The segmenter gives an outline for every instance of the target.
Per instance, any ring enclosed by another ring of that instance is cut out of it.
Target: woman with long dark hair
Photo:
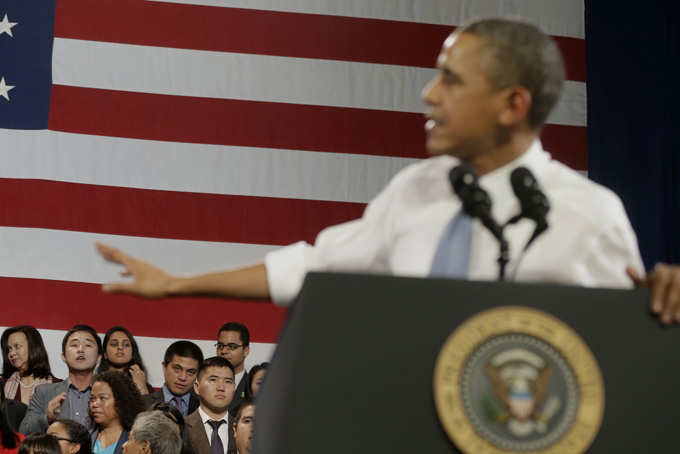
[[[40,384],[62,382],[52,375],[48,356],[41,336],[37,329],[29,325],[22,325],[5,329],[0,339],[0,343],[3,354],[3,366],[2,377],[5,378],[4,390],[6,398],[20,401],[28,405],[36,387]]]
[[[89,409],[89,415],[96,427],[91,436],[93,454],[121,454],[123,445],[127,440],[135,418],[140,412],[144,410],[144,406],[141,395],[129,376],[112,370],[97,374],[94,378],[90,394]]]
[[[155,391],[147,381],[147,371],[142,360],[136,341],[131,333],[125,328],[121,326],[113,326],[105,335],[103,344],[104,350],[98,372],[104,372],[110,370],[116,370],[128,374],[132,379],[141,394],[147,394]]]

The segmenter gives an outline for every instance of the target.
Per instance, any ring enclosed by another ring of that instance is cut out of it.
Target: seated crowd
[[[68,368],[68,376],[62,380],[52,375],[47,352],[40,333],[34,327],[25,325],[8,328],[2,333],[3,368],[0,380],[0,449],[3,453],[50,454],[249,454],[256,397],[268,365],[264,363],[253,367],[250,374],[245,371],[244,360],[249,354],[250,333],[245,325],[231,321],[220,328],[215,346],[216,356],[204,359],[202,351],[195,343],[185,340],[176,341],[167,348],[161,365],[164,377],[164,385],[156,391],[147,381],[147,371],[133,335],[124,327],[114,326],[106,332],[103,343],[94,329],[87,325],[76,325],[64,335],[61,347],[62,358]]]

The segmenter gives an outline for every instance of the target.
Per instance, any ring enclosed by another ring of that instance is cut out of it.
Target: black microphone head
[[[469,166],[464,165],[460,165],[453,168],[449,174],[449,179],[454,191],[459,197],[463,204],[463,209],[465,213],[472,217],[477,217],[483,220],[489,219],[491,211],[491,200],[487,192],[479,186],[478,178]]]
[[[526,167],[518,167],[512,173],[510,178],[512,187],[521,205],[521,216],[529,218],[540,224],[546,223],[546,215],[550,208],[548,200],[541,190],[537,181],[531,172]]]

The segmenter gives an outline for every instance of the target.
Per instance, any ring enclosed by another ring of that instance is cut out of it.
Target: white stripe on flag
[[[366,203],[374,197],[400,169],[416,161],[415,159],[348,154],[149,141],[44,131],[2,130],[3,146],[14,153],[0,153],[0,177],[45,180],[135,188],[218,194]],[[261,175],[269,169],[276,169],[276,174],[270,177],[244,178],[244,175]]]
[[[458,26],[469,18],[477,16],[500,15],[509,14],[522,16],[537,21],[546,32],[552,35],[579,38],[585,38],[583,11],[584,7],[583,1],[543,0],[444,0],[347,0],[340,1],[321,0],[150,0],[163,2],[275,11],[365,18]]]
[[[56,38],[54,48],[53,83],[59,85],[171,95],[369,109],[418,113],[426,111],[419,93],[436,72],[432,69],[338,61],[149,47]],[[567,81],[564,87],[563,100],[550,117],[549,123],[574,126],[586,126],[586,83]]]

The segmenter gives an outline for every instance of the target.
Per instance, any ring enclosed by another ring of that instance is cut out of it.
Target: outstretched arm
[[[120,274],[133,277],[132,282],[111,283],[103,285],[103,291],[110,293],[126,293],[148,298],[160,298],[166,296],[194,295],[217,296],[233,298],[264,299],[270,298],[266,269],[263,263],[243,268],[202,274],[191,276],[175,276],[166,272],[143,260],[132,257],[117,249],[98,242],[96,246],[98,252],[108,261],[122,265],[125,270]]]
[[[650,308],[653,313],[659,316],[662,323],[668,325],[680,322],[680,266],[662,263],[658,263],[645,277],[641,277],[636,271],[630,268],[626,271],[638,287],[645,287],[650,289]]]

